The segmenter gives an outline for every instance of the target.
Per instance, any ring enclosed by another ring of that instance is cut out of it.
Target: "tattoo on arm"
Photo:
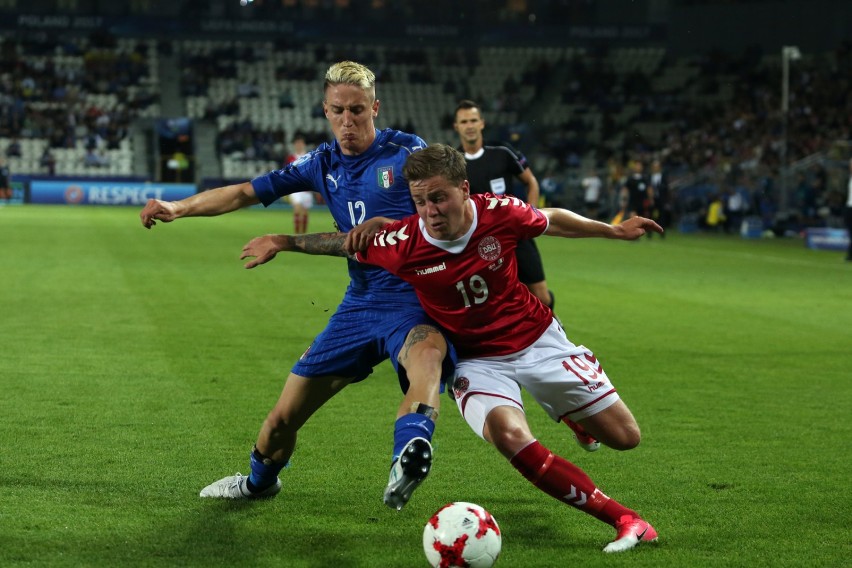
[[[305,253],[305,254],[350,257],[346,252],[343,247],[346,236],[346,233],[311,233],[313,234],[295,235],[291,236],[292,242],[292,250]]]

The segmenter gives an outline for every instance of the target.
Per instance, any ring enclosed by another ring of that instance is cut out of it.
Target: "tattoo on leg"
[[[410,349],[415,344],[426,340],[430,334],[440,333],[433,327],[428,325],[416,325],[411,331],[397,359],[401,362],[408,359]]]

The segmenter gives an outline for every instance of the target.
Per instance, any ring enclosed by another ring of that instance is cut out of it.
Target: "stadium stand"
[[[609,17],[654,19],[650,3],[616,2],[620,10],[602,11],[582,0],[546,3],[517,0],[489,4],[472,0],[418,4],[360,0],[329,2],[290,0],[279,3],[197,2],[140,2],[103,9],[105,16],[143,17],[161,13],[187,28],[183,34],[146,33],[143,24],[132,38],[98,29],[56,34],[4,31],[0,37],[0,152],[17,143],[21,153],[7,157],[15,174],[104,177],[157,175],[145,135],[156,117],[182,114],[195,121],[200,167],[194,181],[211,174],[220,180],[243,180],[282,164],[291,135],[301,131],[312,145],[328,138],[317,86],[328,63],[349,57],[366,63],[379,74],[382,108],[377,124],[415,131],[429,141],[456,143],[451,112],[459,98],[472,98],[484,106],[489,138],[514,142],[527,154],[549,200],[575,208],[582,201],[581,178],[594,169],[605,182],[603,214],[613,214],[629,162],[661,160],[676,194],[676,216],[693,216],[697,224],[711,194],[742,193],[751,212],[795,216],[798,224],[835,224],[839,166],[849,154],[850,82],[843,71],[850,66],[850,42],[841,40],[829,49],[806,51],[790,70],[791,104],[786,118],[780,111],[781,52],[754,47],[725,51],[672,49],[678,40],[654,34],[653,24],[639,29],[636,42],[613,37]],[[351,20],[365,21],[368,13],[380,31],[393,22],[405,22],[411,41],[348,39],[331,42],[315,22],[340,30]],[[580,27],[575,37],[537,37],[538,24],[564,21]],[[63,2],[62,9],[86,11],[92,2]],[[301,24],[316,28],[305,41],[293,38]],[[678,2],[683,11],[715,2]],[[678,20],[668,15],[672,34]]]
[[[99,35],[94,38],[84,37],[63,38],[29,37],[25,39],[3,37],[0,51],[0,147],[6,148],[13,139],[20,142],[21,155],[9,158],[10,168],[16,173],[35,174],[52,172],[57,175],[122,176],[133,174],[133,152],[129,131],[132,122],[138,118],[158,116],[157,48],[147,42]],[[52,156],[52,165],[42,158],[46,155]],[[98,158],[87,160],[87,155]]]

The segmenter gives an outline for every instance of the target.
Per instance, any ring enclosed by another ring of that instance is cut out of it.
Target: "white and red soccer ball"
[[[455,502],[444,506],[433,515],[424,528],[423,539],[424,552],[430,565],[436,568],[466,567],[473,568],[490,568],[496,561],[501,550],[502,541],[500,528],[492,515],[479,505],[465,502]]]

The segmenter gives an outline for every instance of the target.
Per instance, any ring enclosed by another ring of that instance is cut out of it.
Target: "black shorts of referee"
[[[521,282],[526,285],[534,284],[545,280],[545,276],[541,257],[534,240],[522,240],[518,242],[516,250],[516,256],[518,267],[518,275]]]

